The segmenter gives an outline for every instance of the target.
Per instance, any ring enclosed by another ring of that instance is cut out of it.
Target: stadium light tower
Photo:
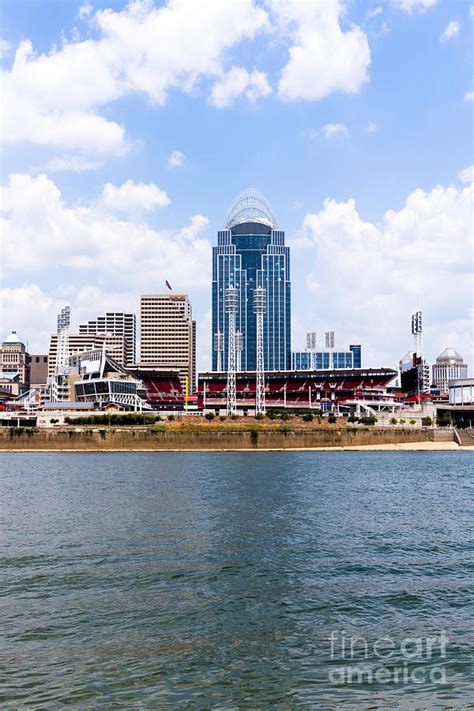
[[[316,355],[315,355],[317,348],[317,332],[311,331],[312,332],[307,332],[306,337],[307,345],[306,349],[310,354],[310,366],[311,370],[316,370]]]
[[[223,332],[217,331],[214,335],[214,350],[217,354],[217,371],[220,372],[222,371],[222,356],[224,347]]]
[[[236,372],[241,372],[241,363],[243,347],[243,336],[242,332],[238,331],[235,335],[235,360]]]
[[[335,365],[334,364],[334,359],[335,337],[335,331],[325,332],[325,342],[326,348],[329,352],[330,364],[330,369],[334,369]]]
[[[411,326],[412,334],[414,337],[414,349],[417,357],[423,357],[423,335],[422,314],[421,310],[417,310],[411,317]]]
[[[238,308],[238,289],[232,286],[225,289],[225,306],[228,317],[228,353],[227,376],[227,415],[234,415],[236,412],[236,380],[235,357],[235,318]]]
[[[266,311],[266,290],[262,287],[256,287],[253,294],[254,306],[254,312],[256,316],[256,393],[256,414],[265,414],[266,410],[265,405],[265,389],[264,366],[263,328],[263,318]]]
[[[429,391],[430,379],[429,365],[425,361],[423,351],[423,329],[422,312],[419,308],[411,317],[411,328],[414,339],[415,356],[416,358],[418,373],[417,377],[418,383],[418,389],[425,393]]]

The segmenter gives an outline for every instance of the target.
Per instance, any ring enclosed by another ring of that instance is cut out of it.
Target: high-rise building
[[[140,360],[140,364],[151,364],[165,368],[179,368],[180,378],[184,390],[186,378],[188,379],[188,392],[194,392],[196,387],[196,325],[192,318],[192,306],[187,294],[173,293],[167,294],[141,295]]]
[[[242,192],[236,197],[227,214],[224,229],[218,232],[218,243],[213,249],[212,322],[213,370],[227,369],[229,346],[229,315],[226,310],[226,290],[230,287],[236,288],[238,303],[235,319],[235,336],[238,340],[239,364],[242,371],[255,371],[257,364],[257,327],[254,309],[254,290],[257,286],[265,289],[266,304],[263,319],[263,345],[264,365],[265,371],[288,370],[291,366],[291,293],[289,248],[285,246],[285,235],[278,227],[270,205],[264,197],[252,188]]]
[[[134,365],[136,362],[136,317],[134,313],[112,312],[108,312],[104,315],[98,316],[94,319],[79,325],[79,334],[106,334],[114,336],[123,336],[125,340],[125,352],[123,362],[119,361],[122,366]],[[110,355],[114,357],[112,353]]]
[[[16,331],[12,331],[10,335],[4,340],[0,347],[0,372],[3,378],[16,380],[18,386],[16,394],[21,394],[25,392],[29,389],[30,379],[30,358],[25,346],[19,337]]]
[[[468,366],[464,361],[462,356],[452,347],[448,347],[438,356],[435,363],[432,367],[432,381],[434,386],[444,392],[448,392],[448,383],[452,380],[463,379],[467,378],[468,372]]]

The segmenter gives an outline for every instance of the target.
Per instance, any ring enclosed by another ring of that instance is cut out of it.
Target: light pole
[[[228,353],[227,376],[227,415],[231,416],[236,414],[236,383],[235,360],[235,317],[238,307],[238,289],[231,286],[225,289],[225,307],[228,318]]]

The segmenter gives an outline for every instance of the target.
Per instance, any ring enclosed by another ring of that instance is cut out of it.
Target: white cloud
[[[25,174],[12,174],[0,195],[3,212],[0,228],[4,236],[3,263],[4,274],[13,279],[15,274],[39,274],[53,269],[69,274],[75,284],[92,275],[104,291],[136,290],[138,282],[141,289],[156,289],[156,284],[167,278],[187,287],[208,286],[210,277],[211,250],[209,242],[201,237],[208,220],[201,216],[194,216],[188,227],[175,230],[159,230],[151,227],[145,222],[118,219],[108,206],[123,207],[122,197],[129,208],[146,207],[164,199],[162,195],[149,186],[126,185],[105,192],[105,198],[86,206],[70,206],[65,203],[57,186],[44,173],[35,177]]]
[[[340,19],[343,13],[343,6],[340,0],[333,0],[301,2],[297,0],[268,0],[283,36],[290,36],[293,43],[289,50],[290,58],[281,75],[278,90],[279,97],[285,101],[310,100],[320,100],[336,90],[355,94],[369,79],[370,51],[366,35],[356,24],[346,31],[341,30]]]
[[[144,211],[149,212],[159,208],[168,206],[171,201],[166,192],[160,189],[154,184],[135,183],[131,180],[128,180],[119,187],[107,182],[104,186],[100,202],[100,204],[108,210],[126,213],[131,213]]]
[[[375,17],[383,13],[383,7],[381,6],[377,6],[367,12],[367,17],[370,19]]]
[[[171,88],[191,93],[202,78],[220,76],[227,51],[243,40],[252,38],[267,24],[267,13],[252,0],[206,4],[205,9],[193,0],[172,0],[157,8],[148,0],[134,0],[121,11],[105,10],[95,13],[94,20],[100,38],[71,42],[63,41],[59,49],[54,48],[47,54],[36,55],[29,39],[20,43],[11,69],[3,71],[4,110],[3,119],[3,140],[10,142],[28,141],[36,144],[122,155],[127,149],[124,128],[101,115],[101,107],[129,93],[142,93],[153,103],[164,104]]]
[[[168,159],[167,163],[168,167],[172,169],[182,167],[184,163],[185,159],[185,154],[178,150],[173,150]]]
[[[11,330],[16,330],[21,340],[27,343],[31,353],[47,352],[47,346],[51,332],[54,330],[55,318],[58,311],[64,304],[64,300],[55,298],[45,293],[38,285],[25,282],[19,287],[0,289],[0,312],[2,316],[2,340]]]
[[[469,9],[469,16],[472,18],[474,18],[474,5],[471,5]]]
[[[440,37],[440,41],[443,43],[457,36],[460,30],[460,23],[456,20],[451,20],[448,24],[444,31]]]
[[[405,352],[410,345],[409,317],[414,307],[420,303],[424,311],[426,328],[425,345],[427,352],[435,356],[447,345],[454,345],[467,359],[472,345],[469,338],[472,303],[471,292],[473,264],[468,260],[471,253],[472,225],[471,215],[474,185],[462,189],[438,186],[428,193],[418,188],[409,195],[404,206],[399,211],[389,210],[380,223],[365,222],[360,216],[353,198],[342,204],[328,198],[319,212],[306,214],[303,227],[314,250],[314,266],[307,278],[307,287],[324,297],[324,324],[334,324],[336,331],[352,342],[361,342],[369,345],[368,360],[372,365],[395,364],[388,354]],[[454,342],[445,342],[449,333]]]
[[[471,165],[460,171],[458,176],[460,181],[467,184],[474,182],[474,165]]]
[[[48,172],[64,172],[68,171],[75,172],[80,172],[97,169],[103,166],[103,161],[93,160],[93,159],[78,155],[63,155],[54,158],[47,162],[44,167],[44,170]]]
[[[331,140],[337,138],[344,138],[348,137],[349,133],[348,129],[346,125],[341,123],[329,123],[323,126],[322,130],[325,140]]]
[[[474,91],[469,91],[471,92],[466,92],[464,96],[464,100],[470,102],[474,101]]]
[[[250,101],[254,102],[261,98],[268,96],[271,92],[271,88],[269,84],[265,73],[254,69],[251,73],[242,67],[233,66],[219,78],[212,88],[210,100],[213,105],[218,108],[224,108],[229,106],[238,98],[243,95]]]
[[[80,6],[77,17],[82,20],[85,19],[91,15],[93,11],[93,6],[89,1],[88,3],[87,0]]]
[[[369,122],[367,129],[368,134],[369,133],[372,133],[377,131],[377,125],[373,122]]]
[[[414,11],[424,12],[425,11],[436,4],[437,0],[393,0],[394,4],[400,9],[410,14]]]
[[[10,54],[12,48],[12,44],[6,40],[4,39],[0,39],[0,58],[2,59],[6,57]]]

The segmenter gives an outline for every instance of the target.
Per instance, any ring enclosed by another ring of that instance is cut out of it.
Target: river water
[[[474,596],[474,528],[472,455],[466,452],[218,452],[214,453],[0,453],[0,627],[1,633],[0,708],[159,709],[473,709]]]

